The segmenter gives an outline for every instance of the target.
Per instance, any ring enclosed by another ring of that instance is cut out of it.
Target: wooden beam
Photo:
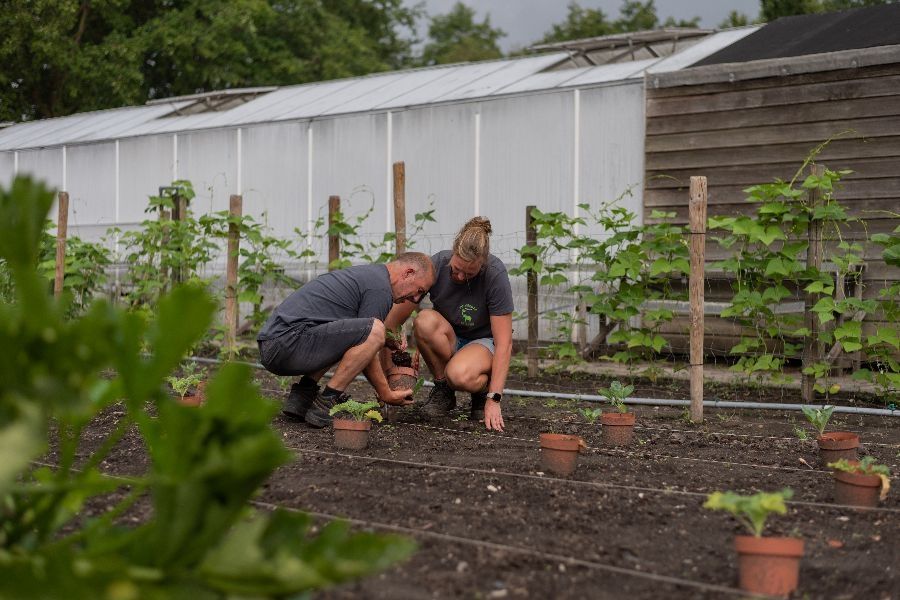
[[[707,179],[702,176],[691,176],[690,181],[690,263],[689,286],[690,312],[690,368],[691,422],[698,423],[703,421],[703,376],[704,354],[704,279],[707,208]]]
[[[333,264],[340,258],[340,236],[336,233],[329,233],[328,238],[328,271],[333,270]],[[340,212],[340,196],[329,196],[328,221],[330,231]]]
[[[65,271],[65,263],[68,215],[69,211],[69,196],[68,192],[62,191],[58,193],[58,211],[56,245],[56,258],[54,286],[54,296],[59,297],[63,290]]]
[[[393,190],[395,233],[395,251],[398,255],[406,251],[406,220],[405,197],[405,164],[402,160],[393,164]]]
[[[237,297],[238,279],[238,266],[240,233],[239,220],[242,216],[242,195],[230,195],[229,214],[230,219],[227,246],[226,271],[225,306],[225,345],[229,356],[233,356],[236,352],[236,334],[239,317],[239,305]]]

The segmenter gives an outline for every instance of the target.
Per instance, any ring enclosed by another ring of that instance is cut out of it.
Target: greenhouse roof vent
[[[180,107],[170,113],[163,115],[159,118],[200,114],[214,112],[223,112],[244,104],[277,89],[277,86],[230,89],[173,97],[150,100],[145,104],[150,105],[167,104],[177,102],[191,102],[188,104]]]

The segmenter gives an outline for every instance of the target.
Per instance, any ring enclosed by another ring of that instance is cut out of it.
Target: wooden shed
[[[644,219],[650,223],[653,210],[676,212],[678,222],[687,223],[689,177],[696,174],[708,177],[709,216],[752,214],[757,206],[747,201],[744,188],[778,179],[790,180],[811,151],[826,140],[831,140],[815,160],[833,169],[852,169],[834,196],[847,206],[850,214],[866,221],[849,228],[844,239],[864,240],[878,232],[890,232],[900,224],[900,4],[837,13],[781,19],[685,70],[646,77],[646,109]],[[706,349],[726,352],[734,345],[741,330],[735,323],[716,317],[716,306],[730,296],[728,281],[712,269],[707,287]],[[868,244],[861,293],[867,298],[877,297],[880,290],[900,279],[900,269],[883,264],[880,247]],[[687,349],[687,315],[674,322],[667,331],[675,349]],[[723,259],[725,252],[715,241],[707,241],[706,264]],[[878,318],[866,319],[864,334],[880,326]]]

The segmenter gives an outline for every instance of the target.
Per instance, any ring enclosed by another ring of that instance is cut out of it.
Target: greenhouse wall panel
[[[414,214],[433,209],[435,222],[426,223],[415,249],[431,253],[450,247],[455,233],[463,223],[475,214],[474,198],[475,148],[475,116],[477,104],[460,104],[403,111],[393,114],[393,161],[405,161],[407,229],[411,233],[414,223]]]
[[[490,218],[495,225],[493,245],[496,254],[508,263],[517,262],[516,248],[524,244],[524,207],[533,204],[543,211],[571,211],[573,204],[574,110],[573,91],[512,98],[481,103],[480,174],[480,213]]]
[[[67,148],[67,190],[69,194],[69,227],[72,234],[87,240],[96,241],[105,236],[107,229],[116,223],[116,184],[115,143],[104,143],[73,146]]]
[[[119,222],[125,226],[130,227],[148,217],[144,212],[148,202],[148,196],[159,194],[159,186],[169,186],[173,179],[173,135],[158,135],[138,138],[121,140],[119,145],[120,177],[120,191]]]
[[[243,212],[258,218],[266,217],[263,222],[271,228],[274,235],[281,238],[295,238],[294,229],[298,228],[304,232],[308,231],[307,218],[308,195],[307,190],[308,153],[307,148],[307,123],[288,123],[284,124],[255,126],[242,129],[242,180]]]
[[[353,225],[357,217],[371,211],[359,231],[364,243],[376,242],[381,239],[389,222],[393,231],[392,202],[388,186],[389,166],[387,156],[387,114],[381,113],[314,121],[312,125],[313,139],[312,181],[313,197],[312,211],[314,219],[321,217],[327,222],[329,196],[338,195],[341,199],[341,209],[346,220]]]
[[[230,194],[237,194],[237,132],[233,129],[198,132],[178,135],[177,175],[179,179],[190,179],[196,195],[192,207],[198,214],[228,210]]]

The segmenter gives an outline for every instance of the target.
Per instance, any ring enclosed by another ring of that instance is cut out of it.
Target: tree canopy
[[[506,35],[502,29],[491,27],[489,14],[481,23],[476,22],[474,10],[461,2],[457,2],[449,13],[432,17],[428,32],[429,41],[423,49],[422,64],[426,65],[443,64],[499,58],[503,55],[497,43],[499,39]]]
[[[6,0],[0,15],[0,66],[0,121],[52,117],[83,111],[139,103],[150,99],[235,87],[294,84],[399,68],[411,64],[412,33],[419,10],[405,7],[401,0],[153,0]]]
[[[621,33],[668,27],[697,27],[700,20],[699,16],[686,20],[677,20],[671,17],[661,22],[656,11],[655,0],[648,0],[644,2],[637,0],[624,0],[620,9],[619,19],[610,20],[601,9],[584,8],[575,1],[569,2],[566,20],[560,23],[554,24],[539,43],[549,43]]]

